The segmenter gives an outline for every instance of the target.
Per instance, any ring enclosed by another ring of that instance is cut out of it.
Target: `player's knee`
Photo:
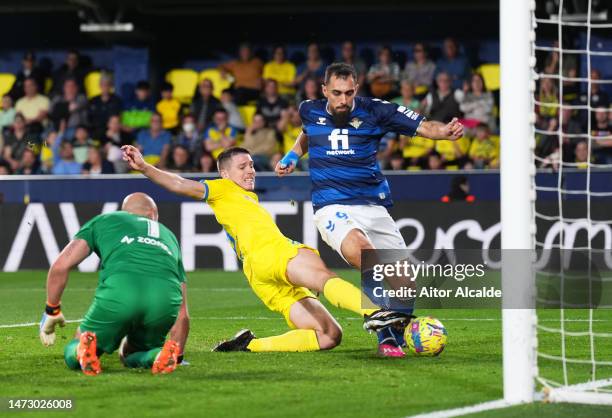
[[[327,350],[332,349],[340,344],[342,339],[342,330],[340,326],[336,324],[330,324],[326,328],[319,333],[319,345],[321,350]]]

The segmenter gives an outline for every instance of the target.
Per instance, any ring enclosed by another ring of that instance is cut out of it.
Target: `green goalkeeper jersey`
[[[99,279],[101,283],[105,278],[115,275],[122,275],[185,282],[185,274],[179,245],[175,236],[166,226],[150,219],[123,211],[119,211],[111,213],[98,215],[85,224],[75,236],[75,239],[84,239],[88,244],[91,252],[95,253],[101,258]]]

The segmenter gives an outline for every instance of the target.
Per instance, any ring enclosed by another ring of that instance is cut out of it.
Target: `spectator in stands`
[[[263,62],[258,58],[253,56],[251,47],[247,42],[240,45],[238,53],[238,59],[220,65],[219,68],[224,78],[228,73],[233,76],[234,80],[233,84],[235,103],[240,106],[248,104],[249,102],[257,100],[261,92],[262,86],[262,80]]]
[[[341,47],[341,62],[349,64],[353,66],[357,74],[357,82],[360,86],[364,86],[367,71],[367,67],[364,61],[359,58],[356,54],[356,50],[354,42],[350,41],[345,41]]]
[[[477,169],[494,168],[498,168],[499,164],[499,150],[497,145],[490,139],[490,129],[488,125],[484,123],[477,124],[475,131],[475,137],[470,146],[468,156],[472,163],[472,167]]]
[[[398,137],[397,133],[393,132],[387,132],[381,139],[378,144],[377,157],[376,157],[381,168],[386,169],[389,167],[391,155],[398,150]]]
[[[443,57],[437,61],[435,75],[444,72],[450,76],[453,89],[461,89],[465,80],[467,80],[471,70],[468,60],[463,56],[459,56],[459,48],[457,42],[454,38],[448,38],[444,40],[443,51]]]
[[[445,163],[439,153],[435,151],[432,151],[427,157],[426,167],[424,167],[428,170],[441,170],[445,168]]]
[[[27,131],[24,117],[21,113],[17,113],[11,130],[10,129],[4,137],[4,146],[2,155],[3,159],[9,163],[13,171],[17,169],[25,149],[31,147],[35,150],[40,141],[38,136]]]
[[[222,107],[220,101],[212,95],[213,89],[213,83],[208,79],[203,79],[199,84],[198,90],[199,95],[193,102],[190,109],[190,113],[194,115],[196,119],[197,127],[199,132],[204,132],[210,123],[216,110]]]
[[[163,129],[175,132],[179,126],[181,104],[177,99],[173,98],[173,85],[168,82],[163,82],[161,90],[161,100],[157,103],[156,110],[162,116],[163,124],[162,122]]]
[[[73,151],[75,161],[81,164],[85,163],[87,161],[89,148],[96,145],[90,137],[89,131],[85,125],[78,125],[75,131],[74,138],[72,139]],[[67,136],[67,132],[65,135]]]
[[[53,85],[51,93],[55,95],[60,95],[66,80],[71,79],[75,81],[78,87],[79,91],[84,91],[84,79],[86,75],[86,69],[82,66],[79,52],[73,49],[68,51],[65,62],[55,73],[53,77]]]
[[[278,84],[278,90],[280,95],[288,97],[294,97],[296,92],[293,85],[296,75],[296,68],[294,64],[286,60],[286,52],[284,46],[276,46],[273,51],[273,60],[265,64],[263,71],[263,77],[265,80],[270,79],[275,80]]]
[[[536,124],[539,129],[550,130],[556,126],[556,122],[559,106],[558,108],[559,103],[558,90],[554,82],[551,78],[541,78],[538,96],[539,105],[536,106],[537,119]]]
[[[612,164],[612,130],[610,125],[608,108],[599,108],[595,110],[595,124],[592,130],[593,141],[592,144],[594,154],[598,163],[608,164]]]
[[[295,79],[294,84],[297,90],[303,94],[305,80],[309,78],[313,78],[318,81],[318,85],[322,83],[325,72],[326,65],[325,64],[321,57],[319,47],[317,43],[311,42],[307,47],[307,55],[306,62],[301,65],[298,69],[298,74]]]
[[[9,163],[1,159],[0,160],[0,175],[9,175],[13,174],[13,172]]]
[[[88,149],[86,161],[82,164],[82,174],[90,175],[105,174],[114,174],[115,172],[114,165],[104,157],[102,152],[100,148],[94,147],[89,147]]]
[[[578,55],[565,53],[563,56],[563,63],[562,76],[568,78],[573,78],[577,77],[578,61]],[[563,102],[569,103],[574,101],[578,98],[579,90],[579,84],[574,81],[563,80]],[[544,73],[558,75],[559,73],[559,51],[550,51],[545,61],[545,65],[543,71]],[[559,47],[559,41],[554,41],[553,45],[554,49]]]
[[[181,126],[181,130],[177,137],[176,136],[175,145],[179,145],[187,148],[190,152],[194,152],[197,148],[199,144],[200,135],[198,131],[196,126],[195,119],[192,114],[188,114],[183,117]]]
[[[261,113],[256,113],[253,118],[252,124],[247,129],[245,133],[243,147],[250,151],[255,167],[256,171],[270,171],[282,157],[278,150],[277,132],[274,128],[266,127],[266,121],[264,117]]]
[[[418,96],[424,95],[430,88],[433,82],[436,66],[428,57],[428,52],[425,44],[421,42],[417,42],[414,46],[413,51],[413,60],[407,62],[401,77],[411,82],[418,91]]]
[[[596,82],[591,82],[591,92],[590,101],[587,93],[586,92],[580,95],[578,104],[584,106],[590,105],[591,108],[607,108],[610,104],[609,95],[601,89],[601,85],[597,81],[601,80],[601,76],[600,71],[596,69],[591,69],[590,79]],[[589,111],[585,110],[580,112],[581,117],[580,117],[583,128],[585,131],[587,128],[587,124]],[[591,126],[594,126],[596,122],[595,117],[595,112],[591,112]]]
[[[423,106],[424,108],[424,112],[429,119],[446,123],[450,122],[455,117],[460,117],[460,111],[457,99],[459,95],[451,89],[451,78],[446,72],[440,72],[436,77],[437,88],[435,91],[428,93],[424,100]]]
[[[406,108],[413,111],[418,112],[420,111],[420,102],[414,96],[414,85],[409,80],[405,79],[400,82],[400,94],[402,94],[391,101]]]
[[[265,119],[267,126],[274,126],[280,118],[282,110],[287,108],[288,102],[279,94],[278,83],[274,79],[269,79],[265,81],[264,93],[262,98],[258,101],[257,108],[257,113],[261,113]]]
[[[379,98],[388,98],[396,94],[400,75],[400,68],[398,64],[392,60],[392,49],[388,46],[383,46],[380,50],[378,56],[378,62],[370,67],[367,76],[367,80],[370,85],[370,90],[373,96]]]
[[[0,137],[4,134],[5,129],[8,129],[14,122],[16,111],[13,105],[13,101],[11,95],[5,94],[2,98],[0,110]]]
[[[47,174],[51,174],[54,162],[55,161],[54,146],[58,137],[62,138],[57,131],[53,130],[49,130],[44,133],[43,141],[39,157],[41,168],[42,173]]]
[[[404,165],[405,165],[404,159],[401,152],[399,151],[395,151],[391,156],[389,160],[390,169],[396,171],[404,170],[405,169]]]
[[[209,153],[215,161],[220,153],[227,148],[234,146],[236,143],[237,130],[229,125],[228,118],[228,112],[221,108],[215,111],[213,118],[213,125],[206,130],[204,134],[204,150]]]
[[[113,81],[111,75],[106,73],[101,75],[99,84],[100,86],[101,94],[92,98],[89,102],[88,107],[88,114],[89,124],[92,130],[92,134],[94,138],[102,138],[106,129],[107,123],[110,117],[114,115],[120,115],[123,107],[122,100],[113,91]]]
[[[303,90],[298,93],[296,102],[300,103],[305,100],[317,100],[322,98],[321,89],[321,84],[318,79],[311,78],[307,78],[304,83]]]
[[[154,113],[151,118],[151,125],[149,130],[142,130],[137,134],[136,143],[146,161],[150,164],[160,167],[164,167],[167,160],[169,150],[172,138],[170,133],[162,128],[162,116],[158,113]]]
[[[76,80],[71,78],[66,78],[63,84],[62,93],[57,95],[52,99],[50,107],[50,118],[55,129],[69,131],[68,136],[72,135],[77,126],[82,125],[87,123],[87,99],[85,95],[80,93],[78,85]]]
[[[171,155],[171,158],[168,164],[168,170],[174,172],[189,172],[193,171],[193,164],[192,166],[189,150],[185,147],[181,145],[178,145],[173,148]]]
[[[20,175],[33,175],[42,174],[40,163],[37,156],[33,150],[29,148],[25,148],[22,154],[19,166],[15,172],[15,174]]]
[[[44,90],[45,77],[41,69],[36,66],[35,61],[35,56],[33,52],[29,51],[25,53],[25,54],[22,60],[22,68],[16,75],[15,73],[16,78],[11,90],[10,94],[14,101],[16,101],[25,95],[24,86],[25,80],[29,78],[34,80],[39,87]]]
[[[576,167],[579,169],[588,169],[590,159],[589,156],[588,143],[584,140],[580,140],[576,145],[574,151]]]
[[[487,124],[491,130],[495,130],[495,119],[493,115],[494,105],[494,99],[492,94],[486,90],[483,77],[477,73],[473,73],[469,84],[466,82],[464,86],[463,94],[461,95],[459,108],[464,115],[462,122],[468,129],[472,129],[481,123]]]
[[[39,94],[36,80],[31,77],[25,79],[24,84],[24,91],[25,95],[16,102],[15,110],[23,115],[26,122],[26,126],[28,131],[38,135],[43,131],[43,124],[46,120],[50,107],[50,101],[46,96]]]
[[[52,174],[57,175],[72,175],[81,174],[81,164],[74,160],[73,147],[71,143],[67,141],[61,141],[59,136],[56,141],[56,148],[54,151],[55,161],[52,170]]]
[[[122,126],[127,130],[132,131],[137,129],[148,128],[150,125],[150,120],[152,115],[155,110],[155,103],[151,96],[151,90],[149,82],[144,80],[138,82],[135,87],[134,96],[131,100],[126,102],[121,117]]]
[[[114,165],[115,172],[120,173],[127,173],[128,167],[125,161],[123,161],[121,147],[125,145],[132,145],[133,141],[133,137],[132,134],[122,129],[120,118],[117,114],[109,118],[103,142],[103,148],[108,160]]]
[[[281,117],[277,123],[276,128],[278,132],[282,134],[282,146],[284,154],[288,152],[293,146],[302,129],[302,122],[297,108],[295,104],[290,104],[289,107],[281,112]],[[304,169],[304,163],[308,161],[308,158],[301,158],[298,164],[298,166]]]
[[[222,107],[227,111],[229,120],[229,124],[238,130],[242,132],[245,128],[245,124],[240,113],[237,105],[234,101],[232,91],[226,88],[222,93],[220,99]]]

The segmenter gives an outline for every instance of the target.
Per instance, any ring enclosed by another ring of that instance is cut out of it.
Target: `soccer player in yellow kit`
[[[332,305],[363,315],[373,314],[374,309],[361,309],[361,292],[357,287],[338,277],[326,267],[315,249],[289,239],[282,234],[268,212],[259,204],[257,195],[253,192],[255,183],[255,172],[252,158],[246,149],[235,147],[226,150],[218,156],[218,169],[222,179],[197,182],[158,169],[144,161],[140,152],[133,146],[123,146],[124,158],[132,169],[139,171],[157,184],[174,193],[206,201],[214,211],[217,220],[223,227],[237,255],[242,260],[244,273],[252,289],[268,308],[282,314],[292,330],[282,335],[261,338],[257,338],[248,330],[241,331],[232,339],[217,346],[214,351],[250,351],[255,352],[278,351],[312,351],[330,349],[341,343],[342,328],[311,291],[322,293]],[[397,321],[405,320],[398,316]]]

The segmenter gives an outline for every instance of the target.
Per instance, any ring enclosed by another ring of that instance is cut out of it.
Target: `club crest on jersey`
[[[359,127],[363,122],[357,118],[354,118],[348,123],[356,129],[360,128]]]
[[[319,119],[316,123],[320,125],[326,125],[326,118],[324,117],[320,117],[317,119]]]

